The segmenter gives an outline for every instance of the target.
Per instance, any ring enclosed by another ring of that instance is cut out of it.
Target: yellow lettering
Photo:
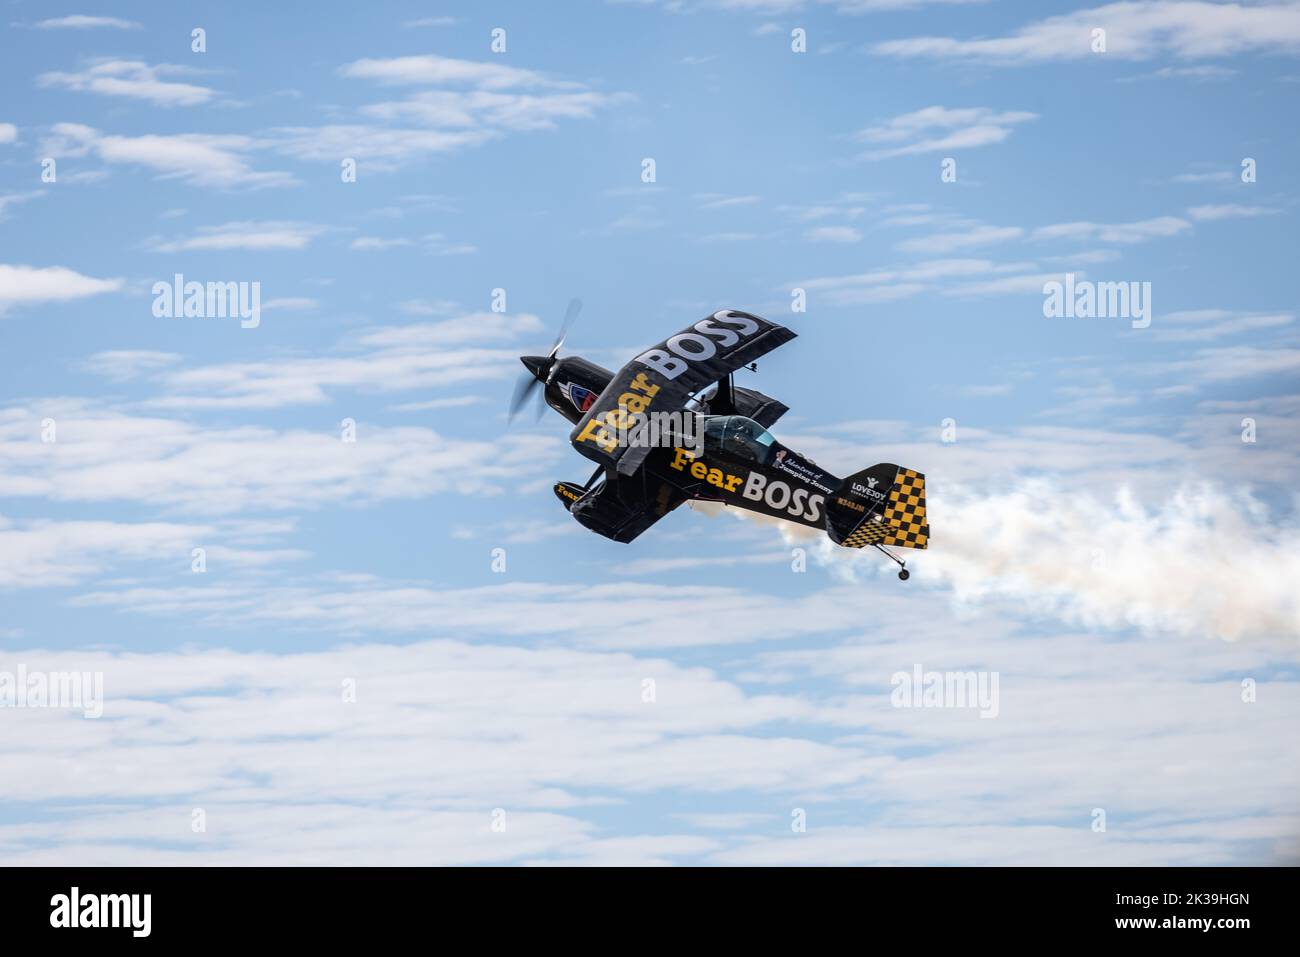
[[[645,373],[641,371],[634,379],[629,387],[644,393],[648,397],[653,397],[660,390],[660,386],[656,385],[651,386],[649,383]]]
[[[608,453],[618,446],[616,438],[606,431],[598,420],[593,418],[589,420],[578,437],[578,441],[592,441]]]
[[[724,476],[720,469],[714,468],[709,470],[707,480],[710,484],[720,488],[724,488]]]
[[[690,470],[692,477],[699,479],[704,479],[708,473],[708,468],[701,462],[697,461],[692,463]]]

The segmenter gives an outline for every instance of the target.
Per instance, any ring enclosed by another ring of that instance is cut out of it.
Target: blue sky
[[[1300,353],[1294,287],[1300,4],[1165,2],[1043,8],[1016,2],[649,1],[619,3],[363,4],[311,16],[272,5],[231,4],[196,15],[167,4],[6,4],[0,115],[0,669],[103,671],[106,713],[95,721],[61,709],[0,709],[0,848],[17,863],[1266,863],[1295,859],[1299,526],[1296,519]],[[718,308],[742,307],[799,332],[743,380],[792,406],[775,433],[841,476],[889,460],[927,473],[933,535],[904,586],[883,559],[734,515],[679,509],[629,547],[599,539],[570,521],[549,486],[589,475],[558,417],[504,421],[519,356],[546,348],[571,296],[585,305],[565,348],[609,367]],[[891,676],[914,667],[999,674],[1000,713],[891,707]],[[262,321],[155,317],[151,287],[177,274],[199,281],[261,283]],[[1150,283],[1153,320],[1044,318],[1044,285],[1069,273],[1081,281]]]

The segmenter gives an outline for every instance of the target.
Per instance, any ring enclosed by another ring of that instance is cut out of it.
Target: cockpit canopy
[[[720,451],[735,457],[768,465],[775,452],[775,437],[753,419],[739,415],[706,416],[704,424],[704,445],[706,452],[710,450]]]

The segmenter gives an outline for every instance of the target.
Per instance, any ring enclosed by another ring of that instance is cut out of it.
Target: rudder
[[[846,478],[827,502],[826,529],[832,540],[843,546],[857,548],[878,545],[925,549],[928,543],[929,529],[926,514],[924,474],[889,463],[881,463]]]

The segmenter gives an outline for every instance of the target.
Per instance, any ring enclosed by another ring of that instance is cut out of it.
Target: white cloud
[[[260,222],[240,221],[214,226],[200,227],[195,235],[169,240],[154,239],[149,247],[158,252],[174,252],[200,250],[221,251],[238,249],[260,251],[289,249],[302,250],[327,229],[323,226],[297,222],[277,221]]]
[[[142,24],[113,17],[82,15],[70,15],[62,17],[48,19],[37,22],[33,26],[38,29],[88,29],[101,28],[124,29],[140,29]]]
[[[1237,313],[1224,310],[1197,310],[1171,313],[1160,316],[1152,331],[1154,336],[1164,341],[1198,342],[1209,341],[1243,333],[1286,327],[1294,322],[1294,315],[1287,313],[1262,314],[1254,313]]]
[[[834,6],[840,12],[852,14],[915,9],[927,5],[947,4],[951,5],[986,2],[986,0],[823,0]]]
[[[501,348],[521,335],[541,331],[541,320],[530,314],[475,313],[437,322],[371,329],[353,338],[346,347],[317,356],[228,363],[167,371],[157,380],[163,394],[144,401],[154,408],[264,408],[328,402],[334,390],[354,389],[373,393],[432,389],[505,379],[518,372],[518,348]]]
[[[390,171],[405,163],[421,157],[454,151],[482,144],[493,138],[494,132],[483,129],[448,130],[389,128],[365,124],[338,124],[318,127],[289,127],[272,130],[264,142],[273,151],[301,160],[337,164],[339,156],[350,156],[372,170]]]
[[[309,297],[281,297],[265,301],[261,306],[262,310],[306,311],[316,309],[319,305],[319,301]]]
[[[1274,375],[1294,375],[1300,371],[1300,349],[1284,347],[1264,348],[1253,346],[1229,346],[1199,350],[1192,357],[1153,364],[1152,370],[1210,382],[1241,380],[1253,380]]]
[[[48,72],[40,74],[37,79],[39,85],[107,95],[142,99],[161,106],[191,106],[207,102],[217,95],[215,90],[202,86],[165,80],[163,76],[190,73],[190,68],[166,64],[152,66],[140,61],[111,60],[94,63],[79,72]]]
[[[1046,18],[999,37],[974,39],[928,36],[878,42],[872,52],[887,56],[955,59],[1005,65],[1072,60],[1143,60],[1166,54],[1184,59],[1223,57],[1246,53],[1294,53],[1300,50],[1300,4],[1293,2],[1250,4],[1200,2],[1196,0],[1147,0],[1143,2],[1121,2]],[[1101,57],[1092,50],[1092,30],[1099,28],[1106,30],[1106,54]]]
[[[123,287],[123,279],[99,279],[83,275],[66,267],[38,267],[0,263],[0,315],[13,306],[47,302],[63,302],[116,291]]]
[[[1026,633],[998,609],[952,612],[914,580],[907,591],[866,582],[828,587],[789,605],[762,593],[709,589],[677,599],[677,589],[584,584],[602,602],[567,600],[582,635],[621,632],[638,653],[463,639],[465,601],[453,600],[451,621],[439,621],[431,600],[418,642],[322,645],[315,623],[349,606],[279,588],[279,623],[309,630],[315,650],[295,653],[231,651],[208,646],[183,652],[24,651],[12,656],[34,671],[102,671],[105,721],[58,709],[16,709],[0,728],[3,747],[32,772],[0,780],[0,796],[16,806],[57,801],[60,827],[20,814],[0,826],[0,850],[14,864],[49,863],[72,852],[89,864],[272,864],[307,857],[313,863],[693,862],[1206,864],[1274,861],[1300,826],[1292,801],[1300,781],[1288,750],[1300,712],[1293,679],[1269,676],[1283,649],[1139,634],[1122,641],[1089,630]],[[715,598],[741,613],[782,644],[747,651],[735,677],[667,659],[660,640],[699,629],[699,603]],[[891,674],[925,668],[998,671],[1002,676],[999,716],[987,722],[971,710],[891,708]],[[517,628],[540,627],[554,611],[545,586],[517,583],[476,590],[471,628],[491,632],[498,617]],[[214,583],[157,590],[192,632],[208,624],[208,610],[273,613],[272,597]],[[785,642],[810,611],[817,620],[829,612],[838,620],[858,619],[842,641]],[[1098,842],[1088,826],[1096,805],[1126,808],[1124,840]],[[597,823],[610,802],[634,805],[639,826],[611,840]],[[190,807],[221,823],[221,841],[158,839],[188,831]],[[403,617],[408,591],[380,588],[389,604],[377,627]],[[790,841],[788,807],[810,807],[810,832]],[[1242,706],[1238,675],[1260,675],[1260,702]],[[1249,790],[1220,772],[1225,761],[1255,769]],[[494,834],[489,810],[507,808],[509,827]],[[90,609],[141,608],[136,602],[90,600]],[[642,626],[611,628],[600,620],[603,611]],[[356,701],[342,701],[342,679],[355,681]],[[656,702],[641,699],[644,679],[656,682]],[[409,761],[420,748],[439,755],[435,762]],[[678,833],[692,824],[706,836]],[[879,624],[862,633],[864,615]]]
[[[345,65],[338,71],[345,77],[367,79],[390,85],[443,85],[466,86],[489,90],[561,85],[534,71],[497,63],[456,59],[431,54],[381,59],[361,59]]]
[[[1083,221],[1055,224],[1035,229],[1031,238],[1038,240],[1063,239],[1129,244],[1177,235],[1191,229],[1191,224],[1179,217],[1165,216],[1135,222],[1118,224],[1105,224]]]
[[[906,240],[898,244],[897,248],[903,251],[943,254],[972,247],[1000,243],[1019,238],[1024,234],[1024,230],[1018,227],[999,227],[980,224],[961,231],[950,230],[932,235]]]
[[[404,237],[387,238],[363,236],[355,238],[350,244],[350,248],[356,250],[381,250],[404,247],[414,245],[414,240]]]
[[[427,252],[436,255],[463,255],[477,252],[477,248],[471,244],[452,242],[442,233],[431,233],[416,239],[405,237],[393,237],[389,238],[366,236],[355,238],[350,245],[351,249],[361,251],[382,251],[387,249],[420,246]]]
[[[1192,172],[1175,175],[1172,181],[1180,183],[1195,183],[1218,182],[1225,183],[1232,182],[1235,178],[1235,174],[1228,170],[1218,170],[1216,171],[1206,171]]]
[[[119,382],[132,380],[157,370],[180,362],[182,357],[178,354],[158,351],[142,350],[111,350],[93,354],[79,365],[86,371]]]
[[[591,118],[600,110],[624,99],[621,95],[600,93],[576,82],[554,80],[538,72],[497,63],[463,60],[433,55],[358,60],[339,68],[344,77],[374,81],[386,86],[439,87],[418,90],[401,99],[362,106],[359,112],[369,120],[407,124],[415,128],[349,124],[312,128],[290,128],[274,131],[279,141],[274,148],[302,158],[334,159],[342,154],[366,159],[388,170],[411,158],[474,146],[512,132],[554,129],[559,120]]]
[[[71,584],[124,560],[158,559],[169,554],[174,569],[188,569],[191,549],[212,535],[213,528],[165,523],[120,523],[104,521],[79,521],[65,522],[31,521],[19,525],[0,514],[0,589],[43,587]]]
[[[926,261],[903,267],[884,268],[856,274],[809,278],[790,283],[788,287],[797,286],[816,293],[817,301],[837,306],[856,305],[892,301],[914,295],[935,284],[956,280],[1021,273],[1036,268],[1032,262],[997,263],[989,260],[965,258]]]
[[[960,283],[944,290],[944,295],[955,296],[975,296],[1031,293],[1041,295],[1044,285],[1049,282],[1062,282],[1064,273],[1030,273],[1018,275],[1003,276],[971,282]],[[1076,271],[1076,278],[1082,278],[1084,274]]]
[[[403,22],[403,27],[408,29],[413,28],[446,26],[453,25],[458,22],[457,18],[448,16],[435,16],[415,19]]]
[[[6,219],[9,207],[43,196],[43,191],[37,190],[22,193],[0,194],[0,220]]]
[[[403,100],[383,102],[363,107],[360,112],[375,119],[408,123],[418,126],[440,129],[467,130],[484,127],[496,130],[526,131],[555,129],[557,120],[591,118],[598,110],[612,102],[612,97],[594,91],[550,92],[543,94],[504,93],[482,90],[435,90],[415,93]]]
[[[783,204],[777,207],[778,211],[791,216],[800,222],[813,222],[831,218],[842,218],[855,221],[866,212],[869,204],[875,197],[871,194],[860,192],[842,193],[833,199],[807,204]]]
[[[18,129],[14,124],[8,123],[0,123],[0,144],[5,144],[14,142],[17,138]]]
[[[730,195],[715,193],[699,193],[693,197],[701,203],[700,209],[713,210],[753,205],[761,202],[761,197],[754,195]]]
[[[458,311],[460,307],[458,303],[452,300],[411,299],[399,302],[395,305],[399,310],[410,315],[429,316],[448,316]]]
[[[1022,111],[998,112],[986,107],[952,109],[939,106],[933,106],[898,116],[881,125],[867,128],[857,133],[855,139],[880,146],[862,154],[862,158],[873,160],[924,153],[968,149],[1002,142],[1009,136],[1014,126],[1036,119],[1038,114]]]
[[[208,515],[310,509],[328,505],[358,505],[400,498],[421,498],[442,493],[491,496],[537,475],[562,453],[557,443],[543,436],[512,435],[460,440],[417,426],[390,427],[359,420],[357,443],[344,442],[338,427],[276,429],[263,426],[204,427],[177,419],[135,416],[65,400],[46,400],[37,405],[0,408],[0,496],[43,499],[58,502],[131,502],[159,509]],[[288,402],[283,396],[239,402],[237,393],[231,406],[265,407]],[[41,422],[48,417],[57,422],[58,442],[41,442]],[[315,384],[304,377],[281,387],[284,393]],[[185,384],[195,390],[199,377],[192,375]]]
[[[759,234],[746,231],[727,231],[698,236],[694,238],[694,242],[703,244],[747,242],[757,240],[761,238]]]
[[[259,145],[253,138],[241,135],[179,134],[166,135],[150,134],[134,137],[103,135],[98,130],[79,124],[59,123],[52,126],[52,135],[44,140],[43,149],[54,157],[94,155],[106,163],[137,165],[154,170],[164,179],[177,179],[194,185],[222,188],[248,187],[259,188],[292,184],[296,180],[286,172],[253,170],[246,156]]]
[[[804,240],[810,242],[856,243],[862,240],[862,233],[856,228],[845,226],[824,226],[807,230],[804,234]]]
[[[404,412],[428,411],[447,408],[459,408],[480,403],[485,400],[479,396],[456,396],[417,402],[395,404],[388,407],[391,411]]]
[[[1210,64],[1191,67],[1165,67],[1153,72],[1132,77],[1125,78],[1125,82],[1147,79],[1188,79],[1200,81],[1220,80],[1229,78],[1238,74],[1237,70],[1226,68]]]
[[[1187,215],[1196,221],[1214,221],[1232,218],[1252,218],[1260,216],[1276,214],[1281,211],[1275,208],[1261,206],[1237,204],[1210,204],[1188,208]]]

